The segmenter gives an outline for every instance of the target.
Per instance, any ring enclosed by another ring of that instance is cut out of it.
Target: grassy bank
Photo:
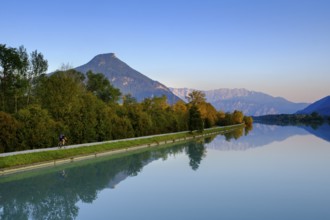
[[[184,140],[186,139],[218,132],[224,132],[236,128],[242,127],[245,125],[234,125],[236,126],[217,127],[205,130],[203,133],[193,132],[194,133],[184,132],[171,134],[159,136],[154,136],[137,139],[115,141],[91,146],[86,146],[77,148],[65,149],[61,149],[49,151],[38,152],[8,156],[4,157],[0,157],[0,169],[12,168],[45,162],[54,161],[68,158],[68,159],[79,156],[90,155],[105,152],[118,150],[141,146],[156,146],[160,144],[164,144],[172,142],[179,140]]]

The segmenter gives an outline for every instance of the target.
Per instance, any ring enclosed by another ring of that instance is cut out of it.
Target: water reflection
[[[304,129],[310,133],[320,138],[329,142],[330,142],[330,125],[326,123],[323,123],[323,124],[316,127],[310,126],[303,126]]]
[[[192,192],[199,193],[199,199],[206,198],[202,202],[213,201],[209,204],[204,204],[206,208],[222,202],[224,207],[234,196],[241,198],[232,203],[238,204],[244,196],[260,195],[258,191],[249,190],[255,186],[259,190],[263,186],[267,188],[262,192],[267,192],[269,183],[257,185],[261,181],[270,179],[277,175],[276,182],[282,178],[286,180],[282,174],[296,167],[289,161],[282,171],[277,159],[273,165],[268,164],[272,157],[267,158],[267,154],[260,155],[254,159],[254,151],[240,152],[214,152],[207,157],[208,149],[214,149],[226,151],[233,150],[246,150],[252,148],[264,146],[274,142],[280,142],[292,136],[303,136],[315,131],[322,138],[327,137],[329,127],[321,128],[321,132],[302,127],[284,127],[255,124],[253,130],[238,129],[233,132],[222,135],[208,137],[203,140],[150,150],[144,150],[140,152],[101,158],[94,160],[80,162],[41,171],[15,175],[0,178],[0,219],[76,219],[79,215],[79,203],[89,204],[94,203],[106,189],[112,192],[118,192],[122,188],[117,188],[118,184],[128,183],[130,178],[138,175],[149,165],[157,160],[166,160],[175,156],[185,159],[184,162],[190,172],[194,171],[192,176],[197,178],[177,181],[188,188],[192,185]],[[310,162],[308,169],[295,170],[290,173],[288,181],[295,180],[291,178],[293,174],[302,173],[301,179],[314,162]],[[183,177],[180,168],[177,172],[171,167],[168,172],[173,173],[175,177]],[[175,191],[174,186],[169,191],[164,190],[160,197],[170,194]],[[175,192],[184,195],[179,198],[190,197],[189,193],[185,194],[180,188]],[[216,190],[208,193],[205,187]],[[290,186],[289,182],[284,182],[282,186]],[[221,207],[213,208],[217,214]],[[271,151],[270,155],[286,155],[288,154],[275,154]],[[309,161],[304,159],[300,164],[305,164]],[[261,198],[263,206],[267,198]],[[193,204],[186,201],[178,204]],[[257,177],[265,177],[266,174],[267,178],[258,180]],[[237,161],[244,161],[242,167]],[[267,167],[267,172],[263,172],[263,167]],[[169,201],[174,201],[171,194]],[[302,154],[294,159],[299,160]],[[292,152],[293,156],[300,152]],[[235,188],[239,193],[235,196]],[[292,185],[294,190],[298,185]],[[310,178],[316,181],[319,178]],[[273,170],[272,175],[268,170]],[[246,207],[246,202],[241,207]],[[329,167],[323,165],[319,167]],[[200,186],[199,190],[195,188]]]
[[[96,199],[99,192],[106,188],[113,189],[122,181],[129,177],[138,175],[143,169],[143,167],[155,160],[161,159],[166,160],[168,156],[185,153],[189,158],[189,164],[193,170],[197,170],[206,154],[205,144],[213,139],[209,137],[205,141],[189,142],[185,144],[180,144],[154,150],[149,150],[142,152],[124,156],[117,156],[117,158],[104,158],[98,162],[85,162],[81,165],[72,167],[68,167],[41,175],[33,175],[30,177],[20,179],[20,174],[7,177],[1,177],[0,182],[0,219],[74,219],[78,216],[79,209],[76,205],[79,200],[85,203],[91,203]]]
[[[281,142],[293,136],[308,135],[312,134],[317,137],[329,142],[330,142],[330,125],[325,123],[317,127],[309,126],[292,126],[288,125],[284,126],[276,125],[263,124],[255,123],[252,130],[244,129],[246,130],[238,129],[230,133],[224,134],[224,136],[217,136],[216,139],[205,147],[209,148],[226,151],[231,150],[247,150],[251,148],[261,147],[266,146],[274,142]]]
[[[189,157],[190,161],[189,164],[193,170],[197,170],[202,160],[206,155],[206,149],[203,143],[199,142],[191,142],[190,144],[189,142],[187,149],[186,147],[186,152]]]
[[[224,136],[217,136],[215,140],[211,143],[206,146],[209,148],[226,151],[233,150],[246,150],[252,148],[260,147],[265,146],[274,142],[280,142],[292,136],[299,135],[307,135],[308,133],[306,130],[299,127],[291,126],[285,126],[285,127],[274,125],[254,124],[253,129],[249,130],[238,129],[230,133],[224,134]]]

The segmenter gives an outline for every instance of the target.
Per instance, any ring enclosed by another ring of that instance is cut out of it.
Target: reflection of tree
[[[137,175],[145,165],[160,158],[166,158],[167,155],[173,155],[183,152],[186,146],[181,144],[172,147],[162,148],[150,151],[147,151],[126,156],[120,156],[117,158],[109,159],[96,162],[92,162],[82,165],[55,172],[15,181],[0,183],[0,219],[27,219],[32,217],[34,219],[74,219],[78,216],[79,208],[75,205],[79,201],[87,203],[92,203],[97,197],[97,193],[105,188],[110,188],[109,183],[114,184],[118,183],[129,176]],[[123,174],[123,178],[117,179],[119,173]]]
[[[60,170],[56,167],[56,171],[27,178],[0,183],[0,219],[27,219],[31,218],[36,219],[75,219],[78,215],[79,209],[76,204],[80,201],[87,203],[91,203],[96,199],[99,192],[106,188],[112,188],[120,182],[130,176],[138,175],[142,171],[143,167],[152,161],[160,159],[166,160],[168,156],[186,152],[190,159],[189,164],[193,170],[197,170],[206,153],[203,141],[199,143],[195,142],[191,142],[184,144],[179,144],[168,147],[160,148],[132,154],[124,156],[117,155],[111,159],[101,158],[97,161],[86,161],[79,165],[73,167],[69,166]],[[213,140],[213,137],[205,139],[205,143]]]
[[[193,170],[197,170],[200,164],[201,160],[205,157],[206,153],[206,148],[205,148],[203,143],[193,142],[192,142],[188,144],[187,150],[186,150],[188,155],[190,159],[190,161],[189,163],[191,167]]]
[[[251,125],[246,125],[245,128],[245,135],[246,137],[253,128],[253,124],[249,124]]]
[[[214,135],[206,137],[205,138],[204,142],[207,144],[212,142],[215,138],[216,136],[217,138],[217,135]]]
[[[243,128],[239,128],[237,129],[236,129],[230,132],[224,134],[226,140],[229,141],[234,138],[236,140],[242,136],[243,134]]]
[[[151,155],[147,154],[149,153],[147,152],[143,154],[139,154],[134,157],[130,157],[130,160],[128,161],[127,174],[127,175],[132,176],[136,176],[141,172],[143,167],[146,163],[143,162],[147,161],[147,163]]]

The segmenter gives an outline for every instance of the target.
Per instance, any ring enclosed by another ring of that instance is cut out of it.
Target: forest
[[[229,113],[218,111],[205,99],[205,94],[199,91],[194,91],[188,95],[189,102],[178,101],[174,105],[169,105],[165,96],[159,97],[147,98],[139,102],[129,94],[121,94],[120,90],[113,87],[108,79],[101,73],[94,73],[90,71],[85,75],[72,69],[63,68],[47,75],[48,62],[41,53],[36,50],[29,54],[24,46],[13,48],[0,43],[0,153],[57,146],[60,133],[68,137],[68,144],[75,144],[118,139],[189,130],[189,131],[198,130],[202,132],[204,128],[244,123],[248,126],[252,126],[253,119],[244,115],[240,110]]]

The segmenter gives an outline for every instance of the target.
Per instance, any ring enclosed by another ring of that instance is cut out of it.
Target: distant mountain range
[[[313,103],[302,110],[298,111],[297,114],[310,114],[314,112],[316,112],[323,116],[330,116],[330,96],[327,96]]]
[[[148,98],[165,95],[171,105],[181,99],[175,95],[164,85],[158,82],[151,79],[139,72],[135,70],[122,61],[116,57],[114,53],[108,53],[106,54],[101,54],[96,56],[90,61],[86,64],[85,64],[74,69],[85,74],[90,70],[95,73],[103,73],[110,81],[113,86],[120,89],[120,90],[123,95],[130,94],[138,100],[136,101],[141,101]]]
[[[297,103],[291,102],[281,97],[274,97],[264,93],[260,92],[251,91],[244,89],[219,89],[215,90],[201,91],[205,93],[207,101],[211,103],[217,110],[221,110],[225,112],[233,112],[234,110],[238,110],[242,111],[245,115],[256,116],[266,115],[273,114],[291,114],[303,109],[308,106],[308,103]],[[170,88],[173,93],[182,99],[186,100],[187,95],[195,89],[181,88]]]
[[[114,53],[96,55],[92,60],[85,64],[74,69],[85,74],[90,70],[96,73],[102,73],[107,77],[114,87],[118,88],[123,95],[130,94],[138,100],[136,101],[142,101],[146,98],[150,98],[165,95],[170,104],[176,103],[180,99],[185,100],[187,95],[194,90],[185,88],[171,89],[157,81],[151,79],[139,72],[135,70],[116,57]],[[259,92],[251,91],[244,89],[218,89],[216,90],[203,91],[206,95],[207,101],[211,103],[217,110],[221,110],[227,112],[232,112],[235,110],[241,110],[245,115],[258,116],[272,114],[291,114],[307,107],[309,103],[294,103],[280,97],[275,97]]]

